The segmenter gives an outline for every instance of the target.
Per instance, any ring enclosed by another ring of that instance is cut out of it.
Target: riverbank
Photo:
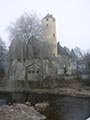
[[[88,98],[90,97],[90,80],[84,80],[75,79],[71,80],[58,80],[53,82],[53,84],[50,84],[52,85],[46,88],[40,88],[42,89],[38,88],[32,88],[31,87],[30,92],[34,93],[33,92],[41,94],[45,93],[52,94],[60,95],[71,96],[79,97]]]
[[[27,81],[27,82],[27,86],[23,86],[21,85],[26,85],[25,83],[26,83],[25,81],[15,81],[15,85],[14,82],[11,87],[9,86],[4,87],[6,88],[2,87],[4,88],[0,88],[0,92],[16,93],[20,93],[24,94],[22,93],[27,94],[32,93],[45,94],[43,93],[58,95],[71,96],[80,97],[89,98],[90,96],[90,80],[86,80],[74,79],[65,79],[67,78],[63,79],[64,78],[53,79],[49,78],[51,79],[47,79],[43,81]],[[18,88],[16,83],[16,82],[18,83]]]
[[[53,79],[51,83],[50,83],[51,79],[48,83],[47,81],[47,85],[49,82],[50,84],[46,89],[45,87],[39,88],[41,87],[33,87],[29,89],[29,92],[32,93],[45,94],[43,93],[54,94],[59,95],[70,96],[81,97],[86,98],[90,98],[90,80],[89,79],[87,80],[83,80],[79,79],[81,80],[77,79],[69,80],[65,79],[67,80],[63,79],[65,80],[59,80],[53,81]]]
[[[89,98],[90,96],[90,90],[86,90],[80,89],[76,90],[78,89],[66,88],[59,88],[55,89],[42,89],[44,90],[40,89],[32,89],[31,88],[30,93],[32,93],[45,94],[43,93],[53,94],[59,95],[72,96],[78,97]]]

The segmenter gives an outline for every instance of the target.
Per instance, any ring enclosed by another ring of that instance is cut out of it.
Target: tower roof
[[[52,15],[48,14],[42,19],[52,18],[54,21],[55,19],[52,14],[50,14]]]

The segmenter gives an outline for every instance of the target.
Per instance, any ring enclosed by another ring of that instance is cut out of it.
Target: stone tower
[[[50,43],[51,43],[52,47],[52,51],[55,56],[57,57],[57,44],[56,31],[56,26],[55,19],[52,15],[48,14],[42,19],[42,22],[45,28],[45,36],[44,36],[46,41]]]

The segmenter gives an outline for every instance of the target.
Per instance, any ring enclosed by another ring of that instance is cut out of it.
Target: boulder
[[[4,105],[0,107],[0,120],[44,120],[47,118],[43,115],[42,115],[33,108],[35,107],[28,107],[27,105],[21,104],[15,104],[17,105],[13,105],[7,106],[9,105]]]

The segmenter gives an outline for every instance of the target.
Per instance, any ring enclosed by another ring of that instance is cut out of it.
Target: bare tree
[[[79,47],[75,47],[77,48],[73,49],[74,52],[76,57],[77,63],[77,70],[78,74],[82,74],[80,73],[85,74],[90,73],[90,52],[85,52],[87,53],[82,52],[80,48]]]
[[[18,19],[17,20],[17,21],[12,23],[9,28],[10,35],[10,39],[12,42],[11,41],[10,52],[10,56],[11,54],[10,58],[13,59],[15,58],[20,59],[24,59],[22,60],[33,58],[46,58],[50,56],[52,56],[51,47],[53,45],[51,45],[43,40],[44,27],[41,22],[37,16],[38,15],[32,14],[29,15],[29,14],[26,13],[24,14]]]
[[[84,60],[86,64],[86,69],[87,73],[90,73],[90,52],[87,52],[84,56]]]
[[[27,43],[28,41],[32,36],[36,36],[35,37],[40,39],[40,38],[42,34],[43,26],[41,22],[41,19],[40,21],[36,14],[28,14],[26,13],[24,14],[19,18],[15,21],[17,22],[12,22],[10,26],[9,25],[10,36],[10,40],[11,40],[15,39],[24,41],[24,39]]]
[[[9,65],[8,76],[10,76],[11,74],[11,79],[13,79],[12,77],[12,71],[14,76],[15,75],[15,71],[18,71],[16,69],[17,69],[16,66],[17,62],[12,62],[14,61],[13,60],[19,61],[21,65],[22,63],[23,65],[24,70],[25,68],[25,80],[28,81],[27,75],[28,73],[28,68],[34,64],[39,61],[40,63],[41,61],[41,65],[38,67],[41,67],[42,71],[46,72],[45,71],[45,69],[43,67],[43,59],[46,59],[51,60],[53,58],[52,49],[52,45],[44,41],[43,38],[44,28],[41,22],[35,14],[31,15],[33,14],[27,15],[29,14],[25,14],[23,15],[18,19],[17,20],[17,21],[11,24],[9,28],[11,44],[9,50],[9,59],[10,63]],[[33,62],[27,64],[27,60],[28,61],[30,62],[31,59],[31,62],[33,58]],[[14,67],[13,67],[13,63],[15,63],[14,65],[15,65]],[[11,70],[14,69],[14,68],[15,67],[15,69],[15,70]],[[37,59],[36,61],[34,60]],[[27,82],[26,83],[27,85]]]
[[[74,53],[76,57],[76,59],[82,59],[83,58],[83,54],[82,50],[78,47],[75,47],[73,50]]]

